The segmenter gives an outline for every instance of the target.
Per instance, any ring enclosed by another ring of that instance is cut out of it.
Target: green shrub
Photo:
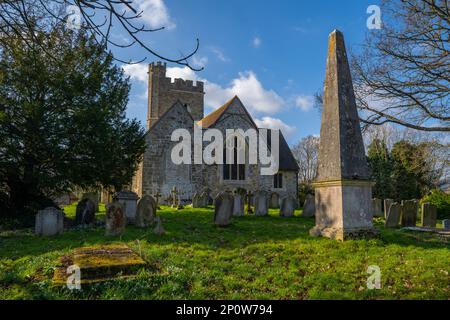
[[[437,213],[438,219],[450,219],[450,194],[446,194],[446,193],[438,189],[434,189],[427,195],[422,198],[420,202],[421,204],[424,203],[428,202],[436,206],[437,208]]]

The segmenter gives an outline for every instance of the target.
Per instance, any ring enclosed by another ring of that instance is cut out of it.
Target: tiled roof
[[[227,109],[235,99],[239,99],[237,98],[239,97],[235,96],[227,102],[222,106],[209,114],[201,120],[196,123],[204,128],[208,128],[212,126],[218,121],[221,116]]]

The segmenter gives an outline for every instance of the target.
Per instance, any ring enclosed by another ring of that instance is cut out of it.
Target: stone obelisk
[[[329,36],[329,43],[324,91],[317,178],[314,184],[315,191],[316,225],[309,233],[314,236],[321,236],[341,240],[376,235],[372,224],[371,197],[372,184],[369,180],[368,169],[358,115],[350,70],[346,53],[343,34],[335,29]]]

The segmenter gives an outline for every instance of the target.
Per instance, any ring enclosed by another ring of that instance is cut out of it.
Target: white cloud
[[[224,62],[228,62],[231,60],[227,57],[226,57],[222,50],[216,47],[210,47],[211,52],[215,54],[214,55],[221,61]]]
[[[290,126],[279,119],[270,117],[264,117],[261,119],[255,119],[255,123],[259,128],[278,129],[282,131],[283,135],[287,138],[293,134],[296,130],[296,127]]]
[[[197,68],[204,68],[208,62],[208,57],[204,56],[202,57],[195,55],[192,58],[192,65]]]
[[[134,3],[137,3],[137,11],[143,11],[141,15],[141,19],[148,24],[148,27],[156,29],[157,28],[165,27],[167,29],[173,29],[177,26],[170,15],[166,5],[163,0],[135,0]]]
[[[262,41],[260,37],[255,37],[252,42],[253,46],[256,48],[260,47],[262,43]]]
[[[184,80],[191,80],[195,81],[199,80],[195,72],[189,68],[187,67],[168,67],[166,70],[166,76],[173,79],[180,78]]]
[[[312,96],[304,95],[300,95],[296,97],[295,101],[295,105],[301,109],[301,110],[306,112],[307,111],[311,110],[314,105],[314,97]]]
[[[129,76],[131,80],[136,80],[142,82],[147,82],[148,74],[147,75],[148,69],[148,65],[144,63],[140,63],[136,64],[133,64],[129,65],[127,64],[122,66],[123,70],[124,70],[125,74]]]

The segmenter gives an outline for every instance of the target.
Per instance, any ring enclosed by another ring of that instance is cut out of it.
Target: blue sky
[[[169,76],[206,81],[205,113],[219,106],[237,93],[260,126],[277,127],[282,129],[291,145],[308,134],[318,135],[320,130],[320,114],[312,106],[312,94],[322,89],[325,72],[328,33],[337,28],[343,32],[348,50],[357,51],[366,34],[378,31],[366,29],[366,21],[370,15],[366,11],[369,5],[380,4],[378,0],[356,0],[334,1],[330,0],[308,1],[264,1],[248,0],[244,1],[228,0],[135,0],[144,11],[143,19],[149,27],[167,26],[166,30],[146,34],[143,38],[152,48],[164,55],[174,58],[193,49],[196,37],[200,39],[200,49],[191,63],[204,66],[204,71],[195,73],[188,69],[169,64]],[[147,64],[156,59],[138,47],[130,49],[115,49],[114,54],[123,59],[137,59],[148,57],[143,64],[124,67],[132,82],[132,89],[127,112],[128,117],[136,118],[144,124],[147,110],[146,76]],[[115,38],[121,39],[124,34],[116,33]]]

